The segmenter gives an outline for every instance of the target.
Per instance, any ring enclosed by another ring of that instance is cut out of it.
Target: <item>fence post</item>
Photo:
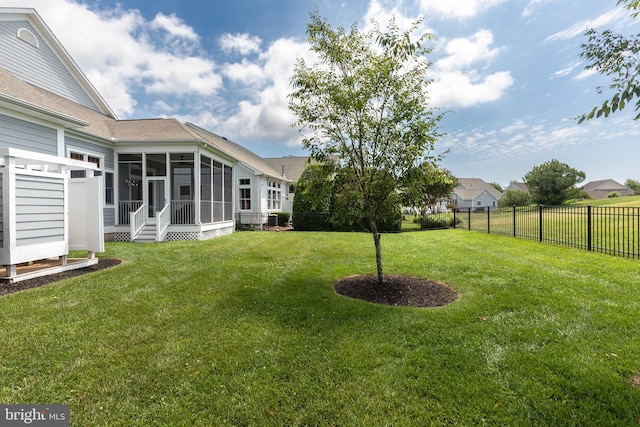
[[[490,208],[491,207],[487,206],[487,233],[490,234]]]
[[[543,240],[543,206],[541,203],[539,206],[539,241],[542,242]]]
[[[471,207],[469,207],[468,210],[468,230],[471,230]]]
[[[516,206],[514,203],[513,208],[513,236],[515,239],[516,235]]]
[[[592,251],[592,206],[588,205],[590,206],[587,206],[587,249],[588,251]]]

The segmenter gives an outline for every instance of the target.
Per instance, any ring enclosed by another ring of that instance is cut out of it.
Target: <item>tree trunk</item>
[[[376,260],[378,280],[378,285],[383,287],[383,270],[382,261],[381,244],[380,240],[381,236],[377,229],[377,225],[373,222],[371,230],[375,246],[376,254]]]

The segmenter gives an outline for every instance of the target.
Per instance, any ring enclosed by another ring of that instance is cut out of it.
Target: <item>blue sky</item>
[[[293,65],[298,57],[310,57],[304,37],[310,11],[315,8],[334,25],[349,26],[355,22],[363,29],[374,18],[384,24],[393,14],[402,25],[424,16],[422,31],[434,33],[430,93],[431,105],[447,112],[441,124],[446,135],[436,144],[436,151],[450,150],[441,164],[460,177],[477,177],[504,185],[523,176],[535,166],[555,158],[587,173],[587,181],[610,178],[623,182],[628,178],[640,179],[640,123],[632,121],[633,109],[579,125],[572,119],[604,101],[608,93],[598,94],[595,88],[609,84],[605,78],[587,71],[579,55],[587,27],[610,28],[625,34],[640,33],[640,20],[635,21],[613,0],[308,0],[235,0],[231,1],[157,0],[46,0],[0,0],[0,6],[34,7],[120,118],[174,117],[200,125],[240,143],[263,157],[307,154],[301,147],[286,100]]]

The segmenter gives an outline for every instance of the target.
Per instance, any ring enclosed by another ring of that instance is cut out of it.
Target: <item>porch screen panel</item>
[[[172,224],[194,224],[195,220],[194,189],[194,153],[170,153],[171,169],[171,180],[172,184],[171,195]]]
[[[214,174],[213,181],[213,222],[224,221],[223,202],[223,171],[221,162],[213,161],[213,170]]]
[[[0,248],[4,247],[3,236],[3,197],[2,195],[3,191],[0,191],[0,244]],[[0,190],[3,188],[3,180],[4,174],[0,173]]]
[[[202,223],[212,223],[212,160],[201,155],[201,166],[200,171],[201,175],[200,179],[201,187],[201,195],[200,217]]]
[[[228,221],[233,219],[233,204],[232,181],[232,168],[225,165],[224,168],[224,220]]]
[[[142,204],[143,196],[142,173],[142,154],[120,154],[118,161],[118,194],[119,198],[118,217],[119,224],[125,225],[129,223],[129,212],[135,212]]]

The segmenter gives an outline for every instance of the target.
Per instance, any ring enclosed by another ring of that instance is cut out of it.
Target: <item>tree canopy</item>
[[[294,90],[289,96],[289,108],[297,118],[296,124],[303,138],[302,143],[316,160],[331,165],[339,176],[350,178],[345,181],[354,206],[360,206],[367,219],[366,227],[373,236],[379,285],[383,284],[383,275],[379,223],[389,205],[389,199],[395,198],[402,178],[409,169],[429,158],[435,142],[439,136],[437,124],[441,117],[428,104],[427,87],[429,83],[427,72],[429,64],[425,56],[430,51],[422,44],[432,37],[428,33],[416,40],[411,36],[420,22],[415,23],[409,30],[401,31],[393,19],[385,32],[373,21],[373,30],[361,32],[354,23],[349,31],[341,27],[334,29],[316,12],[310,14],[311,20],[307,27],[307,41],[320,60],[315,64],[308,64],[302,59],[298,60],[291,80]]]
[[[582,52],[580,56],[589,61],[585,69],[592,69],[603,75],[611,77],[610,89],[615,93],[601,105],[594,107],[591,111],[580,116],[578,123],[603,116],[607,117],[612,113],[624,109],[627,104],[635,100],[635,109],[637,113],[634,119],[640,119],[640,34],[626,36],[607,29],[601,32],[592,28],[585,33],[589,41],[581,46]],[[618,0],[617,4],[625,6],[627,10],[632,11],[632,15],[635,19],[640,12],[640,0]],[[598,88],[598,92],[603,92],[603,88]]]
[[[576,188],[576,184],[582,182],[585,178],[585,173],[577,170],[566,164],[554,159],[535,167],[525,175],[524,179],[531,194],[534,202],[546,205],[560,205],[572,198],[576,197],[580,194],[580,190]]]
[[[435,206],[437,202],[449,196],[458,183],[457,179],[449,170],[439,168],[431,162],[425,162],[420,165],[409,170],[405,176],[405,184],[402,192],[404,205],[418,208],[423,216],[429,208]]]

